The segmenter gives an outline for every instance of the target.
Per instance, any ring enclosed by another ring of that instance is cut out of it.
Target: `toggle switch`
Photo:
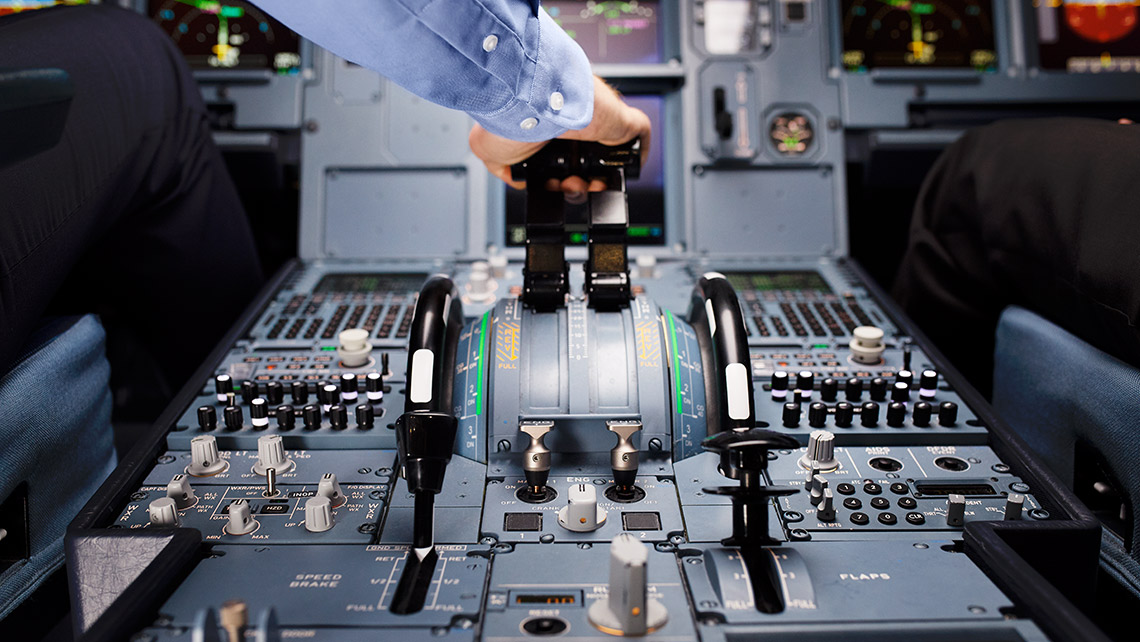
[[[822,502],[824,495],[824,491],[829,489],[829,482],[822,475],[816,474],[811,477],[810,492],[810,503],[814,506],[818,506]]]
[[[949,494],[947,502],[947,525],[953,527],[960,527],[964,525],[965,503],[965,496],[958,494]]]
[[[181,526],[181,521],[177,511],[176,501],[168,497],[162,497],[151,501],[148,508],[150,524],[157,527],[177,527]]]
[[[530,497],[536,500],[545,499],[547,494],[546,489],[551,463],[550,457],[551,452],[544,442],[545,435],[553,429],[554,423],[548,420],[536,421],[520,421],[519,430],[529,438],[530,442],[523,454],[523,467]]]
[[[186,473],[196,477],[203,477],[216,475],[227,470],[229,463],[220,456],[216,440],[212,435],[205,435],[191,438],[191,463],[187,466]]]
[[[333,508],[339,507],[346,503],[347,498],[343,493],[341,489],[335,473],[325,473],[318,483],[317,495],[327,497],[330,501]]]
[[[304,510],[305,516],[305,527],[307,531],[316,533],[330,530],[334,524],[332,512],[332,504],[328,497],[318,495],[310,498],[306,501]]]
[[[647,546],[628,533],[622,533],[613,539],[610,546],[610,560],[609,583],[606,599],[595,600],[588,612],[588,619],[597,629],[608,634],[620,636],[641,636],[659,629],[666,624],[668,617],[667,609],[658,601],[648,596],[647,568],[649,555]]]
[[[827,522],[833,522],[836,518],[836,511],[834,505],[833,491],[829,488],[824,488],[822,499],[817,509],[817,517],[820,521]]]
[[[568,530],[576,532],[590,532],[598,529],[605,523],[607,516],[605,511],[598,505],[596,489],[593,484],[578,483],[570,486],[567,492],[568,504],[560,510],[558,514],[559,524]]]
[[[1024,495],[1012,493],[1007,496],[1004,511],[1004,515],[1003,519],[1006,521],[1016,521],[1021,519],[1022,511],[1024,503]]]
[[[853,338],[848,345],[851,351],[851,359],[857,363],[874,365],[880,363],[885,348],[883,341],[884,334],[883,330],[874,326],[860,326],[855,328],[852,334]]]
[[[252,517],[250,503],[245,499],[238,499],[229,504],[227,524],[224,528],[225,533],[231,535],[244,535],[252,532],[259,527],[259,523]]]
[[[369,340],[369,331],[358,328],[351,328],[341,331],[338,335],[338,343],[337,352],[341,365],[347,368],[357,368],[367,365],[371,359],[370,354],[373,347]]]
[[[291,471],[295,465],[292,459],[287,458],[284,447],[282,437],[275,435],[265,435],[258,438],[258,460],[253,467],[253,472],[258,475],[265,476],[269,468],[275,469],[277,476]]]
[[[629,491],[633,489],[639,465],[639,453],[637,448],[632,445],[632,436],[643,429],[640,421],[630,420],[606,421],[607,429],[618,437],[618,443],[610,450],[611,466],[616,488],[619,493]]]
[[[197,502],[197,498],[187,476],[182,474],[175,474],[168,484],[166,490],[166,496],[174,501],[176,508],[180,510],[188,508],[192,506]]]

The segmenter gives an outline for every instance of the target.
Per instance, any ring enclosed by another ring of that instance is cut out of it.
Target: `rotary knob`
[[[243,499],[239,499],[232,502],[229,506],[227,523],[223,531],[230,535],[242,535],[250,533],[257,529],[260,524],[252,517],[251,508],[248,500]]]
[[[173,476],[166,489],[166,496],[174,502],[177,509],[185,509],[194,505],[198,501],[186,475],[178,474]]]
[[[278,476],[293,469],[295,465],[292,459],[287,458],[281,435],[273,435],[266,435],[258,438],[258,460],[253,467],[253,472],[259,475],[266,476],[268,468],[273,468]]]
[[[158,527],[179,527],[181,523],[177,510],[176,504],[174,500],[168,497],[156,498],[151,502],[148,508],[149,516],[149,520],[152,525]]]
[[[330,499],[325,496],[316,496],[308,499],[305,504],[305,527],[307,531],[316,533],[330,530],[334,526],[332,511],[332,505]]]
[[[666,624],[668,617],[666,608],[658,601],[648,597],[647,568],[649,556],[647,546],[626,532],[613,539],[610,546],[610,568],[607,598],[594,601],[588,612],[588,618],[592,625],[608,634],[622,636],[641,636],[659,629]]]
[[[488,263],[483,261],[477,261],[472,264],[472,268],[466,289],[470,299],[476,301],[486,301],[494,297],[494,293],[497,287],[496,282],[492,279]]]
[[[185,471],[191,475],[197,477],[213,476],[225,471],[229,465],[227,461],[220,456],[216,440],[212,435],[203,435],[191,439],[191,462]]]
[[[567,506],[561,509],[558,514],[559,525],[568,530],[576,532],[590,532],[598,529],[605,523],[607,516],[605,511],[598,506],[596,488],[591,484],[580,483],[571,486],[567,492],[568,500]]]
[[[877,364],[881,362],[881,358],[885,348],[883,341],[884,333],[882,329],[874,326],[860,326],[855,328],[852,334],[853,338],[849,344],[852,360],[861,364]]]
[[[815,430],[810,433],[808,445],[805,453],[799,460],[800,466],[808,470],[812,469],[813,465],[818,467],[821,472],[830,472],[838,469],[839,464],[834,455],[834,434],[825,430]]]
[[[340,332],[338,336],[339,344],[337,348],[337,353],[342,365],[348,368],[355,368],[364,366],[369,363],[372,344],[368,341],[369,331],[358,328],[350,328]]]
[[[318,483],[317,495],[328,498],[334,508],[338,507],[346,503],[347,498],[342,491],[335,473],[325,473]]]

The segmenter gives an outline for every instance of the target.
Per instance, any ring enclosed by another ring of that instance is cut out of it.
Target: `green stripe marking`
[[[679,347],[674,320],[674,316],[672,312],[668,312],[667,319],[671,334],[675,365],[674,369],[676,374],[675,383],[675,395],[677,399],[677,411],[679,415],[683,414],[682,407],[680,365]]]
[[[490,311],[488,311],[482,316],[478,359],[479,361],[477,387],[476,410],[476,416],[482,413],[482,405],[485,359],[485,350],[488,338],[487,334]]]

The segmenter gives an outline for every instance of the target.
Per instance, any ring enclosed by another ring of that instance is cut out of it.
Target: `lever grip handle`
[[[704,364],[706,391],[711,392],[706,397],[708,424],[707,435],[713,435],[723,431],[752,429],[756,423],[750,357],[744,320],[736,293],[725,277],[719,273],[711,272],[702,276],[695,285],[691,297],[688,322],[695,328]]]

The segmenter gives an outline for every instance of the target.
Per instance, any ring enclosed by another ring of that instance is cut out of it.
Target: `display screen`
[[[1127,2],[1034,0],[1037,25],[1039,64],[1042,69],[1063,70],[1073,73],[1140,72],[1140,31],[1137,27],[1140,2]]]
[[[546,0],[541,4],[548,13],[582,48],[592,63],[655,63],[663,61],[658,18],[658,0],[599,1],[573,0]]]
[[[239,0],[149,0],[148,11],[153,20],[172,37],[193,69],[266,69],[281,75],[298,74],[301,66],[300,37],[250,3]]]
[[[727,272],[723,274],[737,292],[752,291],[814,291],[824,293],[832,293],[831,289],[819,273],[812,271],[783,271],[779,272]]]
[[[627,233],[627,244],[632,245],[661,245],[665,244],[664,209],[664,161],[665,133],[662,126],[663,122],[664,99],[660,96],[634,96],[625,96],[627,103],[645,112],[650,118],[653,138],[649,150],[649,155],[638,179],[627,181],[627,188],[630,224]],[[506,245],[511,246],[523,246],[526,240],[525,219],[525,191],[506,188]],[[581,245],[587,243],[587,211],[585,205],[577,206],[567,203],[565,211],[566,244]]]
[[[62,5],[80,5],[89,4],[89,0],[0,0],[0,16],[26,11],[51,7]]]
[[[576,596],[571,594],[520,594],[515,596],[515,604],[524,605],[571,605],[576,603]]]
[[[936,0],[926,1],[888,0],[842,0],[842,63],[848,72],[864,72],[877,68],[946,68],[969,69],[985,72],[996,70],[995,38],[991,0]]]
[[[420,273],[397,274],[389,273],[334,273],[325,275],[319,282],[314,291],[315,293],[332,292],[361,293],[386,292],[395,292],[399,293],[419,290],[426,280],[428,275]]]

